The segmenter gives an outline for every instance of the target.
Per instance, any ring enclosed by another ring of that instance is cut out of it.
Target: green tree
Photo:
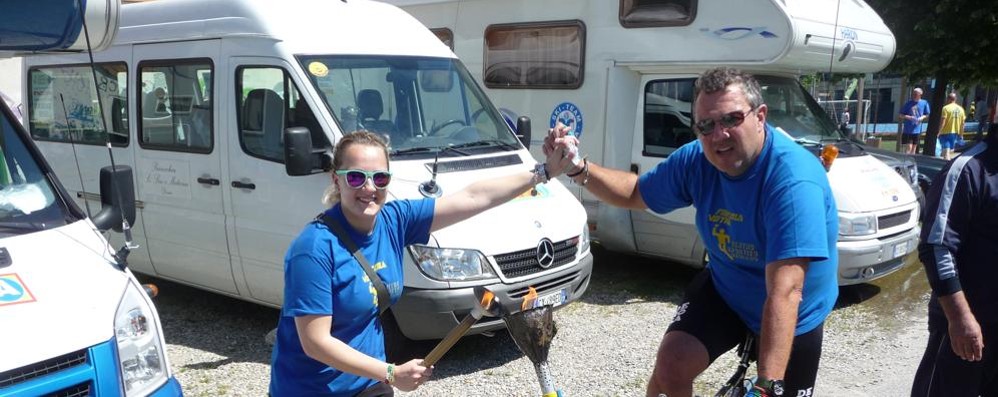
[[[930,99],[931,110],[923,153],[934,154],[936,139],[940,125],[941,109],[945,102],[946,92],[945,87],[952,86],[965,88],[975,84],[994,85],[998,82],[998,68],[994,67],[993,60],[998,52],[998,2],[991,0],[938,0],[930,2],[914,2],[910,0],[867,0],[871,7],[878,12],[895,36],[897,44],[896,55],[885,71],[900,74],[909,82],[935,77],[935,88]]]

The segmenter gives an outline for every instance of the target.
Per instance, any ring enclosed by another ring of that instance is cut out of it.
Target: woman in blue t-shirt
[[[284,273],[284,300],[272,357],[270,392],[273,397],[284,396],[392,396],[394,387],[404,391],[414,390],[431,376],[432,368],[423,367],[421,358],[397,365],[386,362],[383,330],[379,318],[378,294],[373,283],[347,246],[321,221],[309,223],[287,250]],[[386,201],[391,175],[386,145],[376,134],[362,131],[347,135],[338,142],[334,151],[332,182],[322,200],[331,207],[324,213],[326,221],[338,223],[359,248],[388,290],[392,304],[401,296],[403,277],[403,252],[406,245],[427,243],[431,232],[453,224],[512,199],[533,186],[547,181],[546,165],[499,178],[474,183],[459,192],[436,199]]]

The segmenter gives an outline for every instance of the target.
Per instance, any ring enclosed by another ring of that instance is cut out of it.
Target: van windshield
[[[68,212],[58,203],[55,190],[23,140],[24,135],[16,131],[9,112],[0,108],[0,160],[0,236],[20,235],[67,224]]]
[[[311,81],[342,130],[347,133],[358,130],[366,130],[378,133],[388,140],[393,156],[435,153],[449,146],[460,147],[457,153],[520,149],[520,145],[510,128],[463,66],[456,59],[380,56],[300,56],[299,60],[307,72]]]
[[[760,84],[764,103],[768,106],[767,121],[772,127],[781,129],[802,143],[816,142],[843,139],[842,135],[831,119],[815,100],[804,89],[796,80],[792,78],[769,76],[756,76]]]

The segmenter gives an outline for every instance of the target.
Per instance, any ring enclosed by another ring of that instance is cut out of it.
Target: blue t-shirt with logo
[[[714,285],[723,299],[755,333],[759,333],[766,292],[765,268],[768,263],[788,258],[807,258],[811,261],[805,276],[803,299],[799,306],[795,335],[806,333],[821,324],[830,312],[837,298],[837,210],[824,168],[816,157],[781,133],[777,133],[767,126],[764,147],[755,163],[743,174],[737,177],[729,177],[709,163],[698,139],[684,145],[639,179],[639,190],[644,201],[653,212],[664,213],[693,204],[696,208],[696,226],[709,254],[709,267]]]
[[[272,355],[270,393],[273,397],[290,396],[352,396],[367,388],[375,385],[377,381],[343,372],[308,357],[304,352],[297,333],[295,317],[310,315],[333,316],[332,336],[365,354],[381,360],[385,359],[384,335],[378,316],[377,292],[364,270],[343,243],[321,221],[308,224],[289,248],[285,258],[284,302],[277,330],[277,336]],[[434,199],[398,200],[386,203],[378,215],[371,235],[358,234],[347,222],[339,204],[325,212],[340,223],[381,278],[389,291],[393,304],[400,298],[403,287],[403,260],[404,246],[412,244],[424,244],[428,241],[435,203]]]
[[[903,133],[908,134],[920,134],[922,122],[918,120],[924,115],[929,115],[930,111],[929,105],[927,101],[923,99],[917,100],[919,101],[908,100],[901,109],[900,114],[902,115],[913,116],[913,120],[903,119]]]

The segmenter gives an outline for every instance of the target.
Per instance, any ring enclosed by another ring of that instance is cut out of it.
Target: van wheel
[[[399,327],[392,310],[388,310],[380,317],[384,334],[386,358],[388,362],[401,364],[417,357],[418,351],[415,347],[416,343],[404,335]]]

